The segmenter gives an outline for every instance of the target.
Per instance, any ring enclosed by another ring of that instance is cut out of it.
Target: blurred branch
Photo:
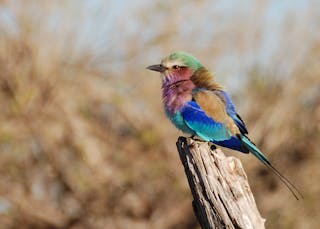
[[[177,143],[177,148],[186,173],[191,191],[194,199],[193,202],[194,211],[200,224],[203,229],[218,228],[255,228],[257,229],[264,228],[264,219],[261,217],[250,189],[246,175],[239,160],[233,157],[226,157],[220,149],[211,150],[209,144],[179,137]]]

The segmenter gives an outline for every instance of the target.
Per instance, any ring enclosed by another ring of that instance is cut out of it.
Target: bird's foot
[[[202,142],[208,142],[201,139],[197,136],[194,134],[195,135],[191,135],[190,138],[195,141]]]
[[[216,150],[217,148],[213,143],[210,147],[212,151]]]

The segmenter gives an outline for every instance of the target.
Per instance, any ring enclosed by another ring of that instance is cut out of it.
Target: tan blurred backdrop
[[[268,228],[317,228],[320,222],[320,154],[319,150],[320,130],[320,1],[277,1],[273,0],[249,1],[106,1],[93,0],[43,1],[1,0],[0,5],[0,228],[40,228],[181,229],[194,229],[199,227],[192,211],[191,198],[184,172],[175,147],[176,138],[182,134],[172,126],[163,113],[160,94],[161,80],[156,74],[147,71],[145,67],[159,62],[162,57],[173,51],[182,50],[190,52],[216,73],[216,79],[228,89],[249,129],[250,136],[270,158],[274,165],[299,187],[305,198],[297,202],[276,178],[252,156],[233,151],[224,150],[227,154],[239,157],[243,163],[259,208]]]

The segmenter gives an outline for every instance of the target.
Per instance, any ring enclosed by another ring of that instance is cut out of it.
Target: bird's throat
[[[162,93],[164,106],[167,114],[174,114],[181,109],[184,104],[192,99],[192,91],[195,87],[195,86],[191,80],[187,78],[183,78],[185,79],[179,79],[167,81],[163,82],[162,89]]]
[[[188,81],[192,81],[189,79],[181,79],[183,80],[178,80],[167,85],[166,87],[168,87],[168,89],[176,88],[177,87],[182,83]]]

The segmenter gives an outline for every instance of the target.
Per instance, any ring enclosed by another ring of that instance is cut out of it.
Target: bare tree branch
[[[233,157],[226,157],[220,149],[211,149],[208,143],[196,141],[179,136],[177,143],[177,148],[186,173],[191,191],[194,199],[193,202],[194,211],[200,224],[203,229],[220,228],[247,228],[258,229],[265,228],[264,225],[265,220],[261,217],[256,205],[254,198],[250,189],[246,175],[239,160]]]

